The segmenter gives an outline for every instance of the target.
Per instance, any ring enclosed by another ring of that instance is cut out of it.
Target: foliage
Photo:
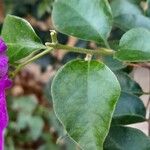
[[[150,138],[145,135],[139,130],[127,127],[124,125],[146,121],[146,110],[143,103],[140,98],[144,93],[139,84],[134,81],[129,75],[128,64],[146,62],[150,62],[150,51],[149,40],[150,36],[149,25],[150,20],[149,15],[149,7],[145,11],[141,5],[140,0],[113,0],[109,2],[106,0],[75,0],[56,0],[53,5],[52,14],[52,18],[55,29],[69,36],[74,36],[80,39],[86,45],[84,40],[89,43],[94,42],[96,46],[94,50],[89,47],[73,47],[66,45],[60,44],[57,39],[57,35],[55,31],[51,31],[51,42],[46,41],[45,46],[40,40],[29,23],[23,19],[9,14],[5,19],[1,35],[7,44],[10,63],[14,68],[11,73],[13,77],[26,65],[51,52],[59,49],[86,55],[86,59],[77,59],[69,62],[60,68],[53,80],[51,89],[51,83],[48,83],[48,98],[53,100],[54,110],[59,122],[55,121],[49,124],[54,123],[54,127],[58,130],[58,137],[61,136],[63,137],[58,139],[58,143],[63,139],[65,143],[63,148],[71,150],[75,148],[89,150],[93,149],[98,150],[146,150],[150,149]],[[19,133],[19,131],[25,131],[24,141],[28,143],[31,140],[36,141],[41,138],[43,142],[38,149],[61,149],[62,145],[56,146],[52,141],[51,136],[47,134],[47,130],[44,131],[44,118],[41,112],[38,114],[36,108],[40,107],[33,97],[26,97],[19,100],[15,100],[11,106],[14,111],[19,111],[16,115],[10,116],[17,122],[10,122],[7,134],[7,140],[8,150],[14,144],[12,138],[10,138],[12,131]],[[51,120],[54,116],[51,111],[42,107],[46,112],[46,121]],[[47,11],[51,11],[50,6]],[[24,137],[17,137],[22,139]]]
[[[17,61],[27,56],[33,52],[37,50],[44,49],[45,47],[37,36],[28,22],[19,18],[15,17],[12,17],[8,15],[5,20],[3,27],[2,33],[1,34],[8,46],[8,50],[9,60],[11,64],[14,64],[16,60]],[[16,35],[16,29],[20,31]],[[14,48],[16,51],[15,55],[14,53]],[[13,28],[10,28],[10,26],[13,26]],[[11,35],[9,34],[11,31]],[[15,30],[12,30],[13,29]]]

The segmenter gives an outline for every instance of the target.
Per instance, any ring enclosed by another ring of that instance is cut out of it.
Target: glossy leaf
[[[142,132],[140,130],[128,127],[118,126],[113,126],[110,131],[106,139],[104,147],[104,150],[149,150],[150,148],[150,138],[148,137]]]
[[[137,95],[139,96],[143,94],[142,88],[141,88],[139,84],[135,81],[126,73],[122,71],[116,71],[115,74],[116,75],[119,82],[120,83],[122,92],[124,92]]]
[[[52,17],[53,19],[53,23],[56,29],[61,32],[70,35],[75,36],[82,39],[96,41],[94,42],[99,42],[104,41],[106,44],[106,40],[111,30],[112,18],[111,10],[107,0],[92,0],[92,4],[90,0],[56,0],[53,7]]]
[[[144,13],[142,9],[139,4],[139,1],[123,0],[113,0],[111,3],[112,12],[113,12],[114,21],[114,25],[122,29],[123,30],[128,30],[137,27],[142,27],[146,28],[150,30],[150,19],[148,17],[144,16]]]
[[[52,87],[52,96],[54,105],[54,109],[57,116],[65,128],[68,133],[83,149],[88,150],[94,149],[95,150],[103,150],[103,145],[105,138],[108,133],[111,121],[112,115],[114,111],[116,104],[120,94],[120,87],[116,77],[103,63],[96,61],[91,61],[91,62],[80,60],[76,60],[68,63],[63,67],[59,70],[53,82]]]
[[[119,49],[116,53],[115,57],[119,59],[119,60],[133,62],[139,62],[150,61],[150,46],[149,42],[150,36],[150,31],[146,30],[148,29],[140,28],[134,28],[125,33],[122,37],[120,41],[119,48]]]
[[[15,16],[9,15],[8,15],[5,20],[4,23],[2,30],[2,36],[4,40],[7,44],[8,48],[8,54],[10,63],[14,63],[19,60],[27,56],[33,52],[37,50],[44,49],[45,49],[45,46],[44,46],[39,38],[34,31],[30,24],[25,20]]]
[[[123,91],[117,103],[117,105],[114,113],[113,118],[112,124],[130,124],[134,123],[141,122],[145,121],[146,110],[144,105],[140,98],[138,98],[138,97],[131,94],[125,93]]]

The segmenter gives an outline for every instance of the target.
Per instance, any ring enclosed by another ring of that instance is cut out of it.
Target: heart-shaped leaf
[[[145,120],[146,111],[145,107],[142,101],[137,96],[130,94],[122,92],[122,93],[117,103],[117,104],[113,117],[113,122],[112,120],[113,125],[116,124],[130,124],[134,123],[141,122],[145,121],[146,119]]]
[[[25,20],[21,18],[15,16],[9,15],[8,15],[5,20],[4,23],[2,30],[2,36],[8,47],[7,53],[8,53],[10,63],[12,64],[21,59],[27,56],[33,52],[37,50],[44,49],[45,49],[45,46],[44,46],[39,38],[34,31],[30,24]]]
[[[124,61],[133,62],[139,62],[150,61],[150,46],[149,42],[150,36],[150,31],[146,30],[148,29],[140,28],[135,28],[130,30],[124,34],[120,41],[119,48],[120,49],[116,52],[115,57],[120,60]]]
[[[150,148],[150,138],[148,137],[142,132],[140,130],[128,127],[118,126],[115,126],[111,127],[110,131],[106,139],[104,147],[104,150],[149,150]]]
[[[65,128],[68,133],[83,149],[88,150],[102,150],[104,141],[107,134],[108,134],[111,121],[114,110],[118,99],[120,94],[120,87],[116,77],[110,69],[102,63],[97,61],[91,61],[91,62],[80,60],[76,60],[68,63],[63,67],[59,70],[53,82],[52,87],[52,96],[54,105],[54,109],[57,116]]]
[[[108,37],[111,30],[112,19],[111,10],[109,4],[107,0],[92,0],[92,3],[91,0],[58,0],[54,2],[52,14],[53,22],[53,23],[56,29],[59,31],[69,35],[75,36],[82,39],[96,41],[94,42],[99,42],[104,41],[106,44],[107,37]]]

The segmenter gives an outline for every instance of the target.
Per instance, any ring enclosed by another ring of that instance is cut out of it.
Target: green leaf
[[[139,62],[150,61],[150,46],[149,42],[150,36],[150,31],[146,30],[148,29],[140,28],[134,28],[125,33],[121,39],[119,45],[119,50],[116,52],[115,57],[120,60],[124,61],[133,62]]]
[[[149,150],[150,148],[150,138],[148,137],[142,132],[140,130],[128,127],[118,126],[113,126],[110,131],[106,139],[104,147],[104,150]]]
[[[43,16],[44,16],[45,13],[51,13],[52,9],[51,6],[52,8],[52,4],[54,0],[42,0],[41,2],[40,0],[40,4],[39,2],[37,13],[39,18]]]
[[[44,127],[44,122],[42,118],[38,116],[32,116],[29,121],[28,123],[29,125],[30,131],[30,135],[34,141],[38,139],[41,135]]]
[[[142,0],[128,0],[133,3],[138,4],[140,5],[141,1]]]
[[[116,71],[115,74],[116,75],[119,82],[120,83],[122,92],[124,92],[137,95],[139,96],[143,94],[142,88],[141,88],[139,84],[135,81],[126,73],[122,71]]]
[[[91,0],[56,0],[54,4],[52,14],[53,22],[56,29],[61,32],[70,35],[75,36],[82,39],[95,41],[96,42],[100,42],[104,41],[106,45],[106,41],[108,37],[111,30],[112,18],[111,10],[107,0],[92,0],[92,3]]]
[[[44,46],[39,38],[34,31],[30,24],[25,20],[21,18],[15,16],[9,15],[8,14],[4,22],[4,24],[2,30],[2,36],[8,47],[8,51],[7,51],[9,58],[10,63],[12,64],[21,59],[28,56],[28,55],[37,50],[44,49],[45,49],[45,46]]]
[[[24,129],[28,127],[28,124],[31,119],[31,115],[29,114],[24,113],[26,112],[19,112],[18,114],[16,124],[17,122],[16,127],[18,131],[19,131]]]
[[[139,5],[139,2],[141,1],[134,2],[136,1],[126,0],[114,0],[111,2],[111,6],[114,19],[114,25],[122,29],[123,30],[128,30],[137,27],[142,27],[146,28],[150,30],[150,19],[148,17],[144,16],[144,13],[142,9]]]
[[[116,26],[120,27],[122,30],[126,30],[125,31],[133,28],[142,27],[147,29],[150,30],[150,19],[147,17],[143,15],[133,15],[125,14],[121,16],[115,18],[115,22]]]
[[[124,68],[128,66],[126,65],[122,62],[116,59],[115,59],[111,56],[104,56],[103,58],[103,62],[113,71],[115,71],[123,69]]]
[[[13,110],[18,111],[19,110],[25,114],[27,114],[31,115],[34,111],[37,106],[38,103],[36,97],[34,96],[27,96],[23,97],[15,98],[13,101],[13,105],[12,106]]]
[[[115,124],[130,124],[134,123],[141,122],[145,121],[146,110],[144,105],[140,98],[138,98],[138,97],[131,94],[126,93],[122,92],[122,93],[119,100],[118,100],[116,108],[114,113],[113,118],[112,124],[114,125]]]
[[[150,16],[150,0],[147,0],[147,7],[146,14],[149,18]]]
[[[76,150],[77,145],[76,142],[75,142],[71,139],[70,138],[67,134],[62,125],[59,121],[55,114],[54,115],[54,111],[51,111],[50,114],[49,118],[50,122],[50,124],[55,130],[55,132],[57,132],[59,138],[57,140],[57,144],[60,144],[60,146],[62,142],[63,142],[66,148],[66,150]],[[52,99],[51,97],[48,98]]]
[[[120,94],[120,88],[119,83],[114,75],[109,68],[102,63],[97,61],[91,61],[91,62],[80,60],[76,60],[68,63],[60,69],[54,79],[52,86],[52,96],[54,105],[54,109],[56,114],[58,118],[65,128],[68,133],[83,149],[90,150],[92,149],[97,150],[103,150],[103,145],[105,138],[108,133],[111,121],[112,115],[114,111],[116,104]]]
[[[142,9],[135,3],[130,0],[114,0],[112,1],[111,2],[111,7],[113,15],[114,18],[119,16],[127,14],[132,15],[141,15],[142,13]]]

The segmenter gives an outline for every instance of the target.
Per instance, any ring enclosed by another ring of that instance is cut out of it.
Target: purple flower
[[[4,130],[7,126],[8,122],[8,116],[7,112],[6,101],[5,91],[9,86],[10,88],[11,82],[10,80],[9,80],[7,72],[8,72],[8,57],[6,55],[6,51],[7,47],[3,40],[0,37],[0,150],[3,150],[4,148]]]
[[[6,51],[7,47],[3,40],[0,38],[0,54],[2,51],[2,53]]]

